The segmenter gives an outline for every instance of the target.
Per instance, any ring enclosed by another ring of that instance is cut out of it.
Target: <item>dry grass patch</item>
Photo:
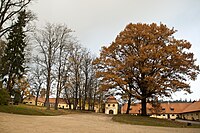
[[[75,112],[68,110],[53,110],[55,109],[46,110],[46,107],[42,107],[34,106],[20,104],[18,105],[12,105],[4,106],[4,105],[2,106],[1,104],[0,108],[0,112],[11,113],[15,114],[30,115],[35,115],[48,116],[63,115],[74,113],[75,113]]]

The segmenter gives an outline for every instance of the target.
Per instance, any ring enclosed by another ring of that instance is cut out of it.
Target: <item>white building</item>
[[[119,106],[117,101],[115,97],[113,96],[109,96],[111,97],[108,97],[106,102],[105,105],[105,114],[114,114],[114,115],[118,114],[118,110]]]

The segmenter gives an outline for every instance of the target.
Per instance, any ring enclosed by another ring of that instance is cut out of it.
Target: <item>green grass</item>
[[[200,125],[196,124],[192,124],[191,126],[187,126],[187,123],[178,122],[176,121],[163,119],[151,118],[147,116],[142,116],[126,115],[116,115],[115,117],[114,115],[112,119],[117,122],[125,123],[129,124],[138,125],[153,126],[168,127],[184,128],[188,127],[193,128],[200,128]]]
[[[69,110],[53,110],[55,109],[46,110],[46,108],[45,107],[41,107],[26,105],[20,104],[18,105],[7,105],[9,106],[2,105],[4,106],[0,105],[0,112],[11,113],[16,114],[29,115],[33,115],[48,116],[63,115],[74,113],[77,113]]]

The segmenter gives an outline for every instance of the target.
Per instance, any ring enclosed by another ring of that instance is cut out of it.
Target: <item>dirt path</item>
[[[16,115],[12,114],[0,113],[0,133],[170,133],[200,133],[200,129],[184,128],[174,128],[156,127],[142,126],[123,124],[111,121],[111,117],[105,115],[99,114],[75,114],[63,116],[34,116]]]

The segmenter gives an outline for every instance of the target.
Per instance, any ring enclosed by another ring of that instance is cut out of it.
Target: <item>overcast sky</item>
[[[179,39],[183,39],[187,40],[192,43],[191,51],[195,54],[195,58],[197,58],[197,63],[200,64],[200,0],[37,0],[29,7],[35,14],[36,12],[38,18],[37,25],[38,27],[42,27],[48,22],[53,23],[57,23],[66,24],[70,28],[75,31],[74,36],[76,36],[81,44],[91,50],[90,51],[98,56],[100,50],[102,46],[108,46],[115,38],[125,27],[128,23],[152,23],[154,22],[159,24],[161,22],[166,25],[170,28],[174,27],[178,31],[174,36]],[[200,75],[195,82],[191,82],[191,90],[195,93],[188,95],[183,94],[185,93],[178,93],[173,96],[174,99],[188,99],[196,100],[200,99]]]

